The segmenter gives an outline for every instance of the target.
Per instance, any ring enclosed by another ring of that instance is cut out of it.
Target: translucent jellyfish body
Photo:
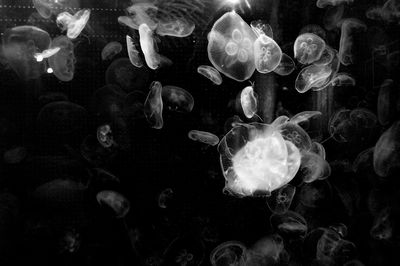
[[[32,2],[34,6],[38,12],[43,18],[48,19],[54,14],[56,15],[61,12],[68,10],[71,10],[79,8],[80,4],[80,0],[33,0]]]
[[[304,93],[313,88],[318,88],[325,87],[328,83],[330,77],[332,73],[332,69],[328,66],[322,66],[310,65],[310,66],[303,68],[299,73],[297,77],[295,82],[295,86],[296,90],[300,93]]]
[[[308,228],[307,223],[303,216],[296,212],[290,210],[283,213],[274,213],[270,218],[270,223],[273,230],[284,238],[293,240],[294,239],[304,238],[306,236]]]
[[[150,27],[146,24],[142,24],[139,26],[140,44],[141,48],[145,58],[146,63],[149,68],[154,70],[159,68],[161,65],[170,64],[170,60],[165,57],[161,56],[157,51],[157,47],[155,42],[153,38],[153,32]]]
[[[192,22],[188,21],[184,19],[175,19],[177,20],[163,21],[160,20],[159,22],[161,22],[156,29],[156,33],[161,36],[185,37],[186,37],[190,36],[193,32],[195,28],[195,24]]]
[[[144,113],[147,120],[151,126],[153,128],[157,129],[161,129],[163,126],[163,120],[162,113],[163,109],[162,90],[162,86],[160,82],[156,81],[150,85],[150,90],[144,104]]]
[[[8,63],[21,79],[26,80],[35,79],[45,72],[45,65],[43,61],[38,61],[35,57],[35,55],[49,49],[51,42],[51,38],[47,32],[34,26],[19,26],[6,30],[3,35],[3,53]]]
[[[255,20],[250,23],[251,28],[256,35],[258,37],[262,35],[266,35],[271,38],[273,39],[273,32],[272,28],[266,21],[260,20]]]
[[[203,131],[194,130],[190,130],[188,134],[189,139],[207,144],[208,145],[214,146],[218,144],[219,142],[219,138],[215,135],[211,133]]]
[[[112,42],[107,43],[105,47],[103,49],[101,53],[101,56],[102,60],[110,60],[112,59],[118,54],[122,51],[122,44],[116,41],[112,41]]]
[[[246,255],[247,251],[245,245],[238,241],[228,241],[221,244],[214,248],[210,255],[210,261],[212,266],[235,265],[245,265],[246,259]]]
[[[210,66],[205,65],[201,65],[197,68],[197,72],[207,78],[211,81],[216,85],[218,85],[222,84],[222,78],[219,72],[214,68]]]
[[[64,31],[65,29],[67,32],[67,37],[71,39],[74,39],[78,37],[86,25],[90,17],[91,12],[90,9],[82,9],[77,12],[73,15],[67,12],[63,12],[59,14],[58,15],[56,21],[57,25]]]
[[[341,23],[341,34],[339,51],[338,55],[341,63],[342,64],[346,66],[351,64],[354,63],[354,58],[352,50],[353,44],[353,34],[358,31],[366,31],[367,27],[363,22],[357,19],[353,18],[345,18]]]
[[[310,64],[320,59],[322,53],[325,48],[325,42],[322,38],[315,34],[311,33],[303,33],[296,38],[294,45],[294,56],[297,61],[302,64]]]
[[[132,38],[128,35],[126,35],[126,41],[128,56],[131,63],[136,67],[140,68],[143,66],[143,62],[135,45],[135,43]]]
[[[182,88],[175,86],[169,85],[162,87],[162,100],[164,103],[165,108],[171,111],[184,113],[188,113],[191,112],[194,106],[194,98],[189,92]]]
[[[254,50],[253,45],[257,37],[248,24],[235,12],[227,12],[218,19],[214,24],[208,36],[208,45],[207,47],[208,57],[210,61],[217,70],[228,77],[238,81],[244,81],[251,77],[255,69],[254,58]]]
[[[221,165],[226,182],[225,191],[240,196],[250,196],[255,193],[258,195],[270,195],[270,193],[286,184],[294,177],[298,170],[300,165],[300,153],[297,147],[291,142],[284,139],[278,129],[270,125],[255,123],[238,125],[228,132],[221,141],[218,147]]]
[[[257,111],[258,97],[256,93],[254,91],[252,86],[246,86],[241,92],[240,97],[240,101],[243,112],[247,118],[251,118],[255,115]]]
[[[73,79],[75,70],[75,65],[76,59],[74,53],[74,48],[73,44],[70,39],[62,35],[55,38],[52,42],[51,47],[60,47],[60,51],[53,56],[49,58],[48,62],[50,66],[53,70],[54,75],[61,81],[69,81]]]
[[[261,73],[268,73],[275,70],[280,63],[282,57],[282,53],[281,49],[277,43],[271,38],[264,34],[261,34],[254,43],[254,56],[255,68]]]
[[[100,144],[105,148],[110,148],[114,143],[112,132],[110,125],[106,124],[102,125],[97,128],[97,138]]]
[[[286,185],[272,192],[270,197],[267,198],[267,205],[271,212],[281,214],[287,212],[289,209],[295,194],[296,189],[293,185],[287,184]]]
[[[117,218],[122,218],[126,216],[130,209],[130,203],[128,199],[127,199],[121,194],[117,192],[108,190],[104,190],[97,193],[96,198],[99,204],[105,204],[111,208],[115,213]]]

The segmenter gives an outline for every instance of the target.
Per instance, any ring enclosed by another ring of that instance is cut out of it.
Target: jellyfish
[[[371,229],[370,228],[370,233],[371,237],[377,240],[389,240],[392,238],[393,234],[393,223],[391,215],[391,208],[387,207],[380,211],[380,212],[376,217],[374,221],[374,223]]]
[[[374,147],[371,147],[364,150],[359,153],[354,161],[352,166],[352,170],[355,172],[358,172],[362,170],[368,169],[368,167],[372,164],[372,160]]]
[[[311,65],[302,69],[299,73],[297,77],[295,82],[295,86],[296,90],[300,93],[304,93],[313,88],[323,88],[329,83],[329,79],[332,73],[332,69],[328,66],[321,66]]]
[[[399,99],[399,94],[393,83],[393,79],[385,79],[382,83],[380,87],[377,103],[377,111],[378,119],[381,125],[388,125],[392,121],[393,121],[396,115],[396,106]]]
[[[354,0],[317,0],[316,6],[319,8],[324,8],[328,6],[335,6],[340,5],[344,3],[349,4],[353,3]]]
[[[132,64],[133,65],[138,68],[140,68],[143,66],[143,62],[141,58],[133,40],[129,35],[126,35],[126,40],[127,48],[129,59]]]
[[[168,207],[169,203],[172,199],[173,195],[173,190],[170,188],[165,188],[160,194],[158,198],[158,206],[163,209],[166,209]]]
[[[365,108],[355,108],[350,112],[349,117],[353,125],[358,129],[368,129],[373,128],[377,125],[378,120],[375,114],[369,110]]]
[[[120,17],[119,16],[118,21],[122,22],[124,25],[126,21],[127,23],[126,25],[136,30],[139,30],[140,25],[143,24],[147,24],[150,29],[155,30],[157,26],[157,21],[149,15],[152,13],[157,13],[158,9],[154,4],[150,3],[135,3],[126,9],[129,15],[130,16]]]
[[[277,235],[270,235],[259,240],[253,245],[251,249],[248,249],[246,256],[246,262],[242,265],[265,265],[286,264],[286,261],[280,260],[285,258],[286,253],[284,247],[284,242],[281,236]]]
[[[190,140],[201,142],[208,145],[213,146],[217,145],[219,142],[219,138],[215,135],[211,133],[203,131],[194,130],[190,130],[188,134],[189,139],[192,139]]]
[[[318,155],[323,159],[325,160],[326,158],[326,153],[325,149],[321,143],[317,142],[313,142],[312,144],[311,151]]]
[[[130,203],[128,199],[126,198],[121,194],[115,191],[108,190],[104,190],[97,193],[96,198],[98,202],[100,205],[105,204],[110,207],[112,208],[112,209],[115,213],[117,218],[122,218],[126,216],[130,209]]]
[[[321,179],[325,179],[330,176],[331,172],[331,169],[328,163],[322,157],[315,153],[310,151],[303,151],[302,153],[301,160],[300,172],[301,172],[303,177],[303,181],[306,183],[310,183],[318,179],[323,180]]]
[[[102,125],[97,128],[97,138],[99,142],[104,148],[108,148],[112,146],[114,143],[112,132],[110,125],[106,124]]]
[[[164,252],[163,260],[163,264],[168,265],[201,265],[204,260],[205,254],[205,249],[204,245],[200,239],[192,236],[184,236],[179,237],[175,238],[168,246]],[[151,243],[151,247],[155,246]]]
[[[283,122],[283,121],[287,121],[285,116],[282,116],[277,118],[274,120],[282,119],[282,123],[278,126],[277,127],[279,130],[282,136],[285,140],[289,141],[295,145],[300,151],[308,151],[311,149],[312,145],[312,141],[310,137],[304,129],[297,124],[290,121],[290,120],[287,122]]]
[[[320,59],[312,63],[315,65],[318,66],[324,66],[330,64],[333,60],[337,52],[332,48],[330,46],[326,45],[320,57]]]
[[[333,86],[345,86],[343,85],[350,86],[355,86],[356,82],[354,78],[348,74],[346,73],[336,73],[330,82]]]
[[[286,185],[272,192],[270,197],[267,198],[267,205],[270,210],[274,213],[281,214],[287,212],[289,209],[295,194],[296,188],[295,186],[288,184],[286,184]]]
[[[329,229],[334,231],[342,238],[346,237],[348,233],[348,229],[346,225],[342,223],[337,223],[339,224],[336,224],[329,226]]]
[[[150,90],[145,101],[144,106],[144,113],[147,120],[151,126],[153,128],[157,129],[161,129],[163,126],[163,119],[162,114],[163,108],[162,91],[162,87],[161,83],[157,81],[153,81],[150,86]]]
[[[351,242],[343,239],[341,237],[338,233],[331,229],[325,229],[324,232],[317,242],[316,258],[321,261],[325,261],[326,263],[333,262],[337,265],[342,265],[346,261],[355,257],[356,251],[355,245]]]
[[[398,23],[399,21],[400,8],[397,0],[388,0],[380,7],[372,7],[366,11],[366,14],[365,14],[368,19],[375,20],[381,20],[390,23],[395,22],[393,23]]]
[[[53,14],[57,15],[57,14],[66,10],[74,11],[72,10],[77,9],[78,9],[80,5],[80,1],[78,0],[32,0],[33,4],[36,9],[41,16],[46,19],[49,19]]]
[[[250,119],[251,118],[255,115],[257,111],[257,107],[258,97],[256,93],[254,91],[252,86],[246,86],[241,92],[240,97],[240,101],[242,109],[246,117]]]
[[[74,76],[75,66],[76,59],[74,53],[74,48],[73,44],[70,39],[62,35],[55,38],[52,42],[51,47],[60,47],[60,51],[56,54],[48,59],[49,64],[52,69],[54,74],[59,80],[67,82],[72,80]]]
[[[122,44],[116,41],[112,41],[112,42],[107,43],[105,47],[103,49],[101,53],[101,57],[103,61],[106,60],[110,60],[112,59],[118,54],[122,51]]]
[[[247,250],[244,244],[238,241],[228,241],[219,245],[212,250],[210,256],[210,261],[212,266],[237,265],[245,265],[246,257]]]
[[[304,64],[310,64],[320,59],[321,56],[324,50],[326,45],[324,40],[316,34],[310,33],[303,33],[296,38],[294,45],[294,57],[299,63]]]
[[[248,24],[235,12],[227,12],[218,19],[214,24],[208,36],[208,45],[207,47],[208,57],[213,66],[220,72],[226,76],[237,81],[243,81],[249,79],[252,75],[255,69],[254,56],[254,50],[253,45],[256,39],[256,36]]]
[[[273,31],[271,26],[266,21],[262,20],[255,20],[250,23],[251,28],[258,38],[261,35],[266,35],[270,38],[273,39]]]
[[[60,51],[61,48],[59,47],[54,47],[45,50],[41,52],[35,53],[34,56],[38,63],[39,62],[40,62],[47,58],[48,58],[56,54]]]
[[[222,78],[219,72],[214,68],[210,66],[206,65],[201,65],[197,68],[197,72],[208,79],[214,83],[212,84],[218,85],[222,84]]]
[[[62,31],[67,31],[67,36],[68,38],[73,39],[77,38],[85,27],[90,17],[91,12],[90,9],[82,9],[77,12],[73,15],[72,15],[67,12],[63,12],[59,14],[58,15],[56,20],[57,26],[58,24]]]
[[[353,18],[347,18],[342,21],[341,26],[341,34],[339,51],[338,55],[341,63],[342,64],[346,66],[354,63],[354,57],[352,53],[353,40],[353,36],[352,36],[355,32],[362,31],[366,31],[367,27],[363,22],[357,19]]]
[[[317,180],[311,183],[305,183],[303,184],[299,193],[299,199],[301,204],[309,208],[318,208],[323,206],[327,204],[331,200],[332,194],[332,190],[331,186],[327,180]]]
[[[332,8],[328,8],[325,13],[323,20],[323,25],[326,30],[330,31],[335,29],[339,27],[343,17],[345,9],[344,5],[340,5]]]
[[[255,67],[259,73],[268,73],[275,70],[280,63],[282,56],[282,51],[278,44],[271,38],[264,34],[259,36],[254,43],[254,53]]]
[[[21,79],[26,81],[39,78],[45,71],[45,63],[36,59],[35,55],[49,49],[50,48],[51,40],[49,34],[45,31],[34,26],[18,26],[10,29],[6,29],[3,35],[3,53],[5,58],[11,67]]]
[[[126,94],[121,88],[115,85],[106,85],[94,91],[91,100],[91,107],[92,111],[96,116],[100,117],[113,118],[118,116],[123,111]]]
[[[282,236],[285,239],[293,240],[298,239],[304,238],[307,234],[308,226],[306,221],[303,216],[296,212],[289,210],[284,213],[275,213],[271,215],[270,219],[270,223],[273,230],[275,232]]]
[[[163,86],[162,91],[162,101],[163,101],[166,108],[170,111],[185,113],[187,113],[191,112],[194,106],[194,98],[189,92],[182,88],[176,86],[168,85],[167,86]]]
[[[329,121],[329,125],[328,130],[331,136],[335,141],[340,142],[347,142],[349,138],[349,134],[351,134],[349,129],[351,128],[350,113],[351,111],[347,109],[339,109],[332,115]]]
[[[392,124],[392,126],[388,129],[381,135],[374,148],[373,159],[373,166],[376,173],[377,174],[382,177],[385,177],[389,175],[396,169],[400,166],[400,121],[397,121]]]
[[[295,64],[292,58],[286,54],[282,52],[282,56],[280,61],[277,67],[273,70],[274,72],[275,73],[281,76],[286,76],[291,74],[296,68]]]

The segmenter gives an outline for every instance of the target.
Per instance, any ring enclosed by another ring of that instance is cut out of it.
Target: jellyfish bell
[[[219,72],[214,68],[210,66],[206,65],[201,65],[197,68],[197,72],[208,79],[214,83],[212,84],[218,85],[222,84],[222,78]]]
[[[101,57],[103,61],[112,59],[118,54],[122,51],[122,44],[116,41],[113,41],[106,44],[101,53]]]
[[[191,112],[194,106],[194,98],[189,92],[182,88],[176,86],[168,85],[162,87],[162,100],[164,103],[166,109],[172,111],[176,112],[187,113]]]
[[[281,76],[286,76],[291,74],[296,68],[295,64],[292,58],[286,54],[282,52],[282,56],[280,61],[278,65],[273,71],[275,73]]]
[[[287,212],[289,209],[295,194],[296,188],[296,187],[290,184],[287,184],[272,192],[270,197],[267,198],[267,205],[271,212],[281,214]]]
[[[90,9],[82,9],[77,12],[73,15],[67,12],[63,12],[59,14],[58,15],[56,21],[62,31],[67,31],[67,36],[68,38],[73,39],[77,38],[85,27],[90,17],[91,12]]]
[[[278,44],[271,38],[264,34],[263,34],[258,37],[254,43],[254,56],[255,66],[258,72],[263,73],[268,73],[273,71],[277,68],[280,63],[282,56],[282,51]]]
[[[311,33],[303,33],[296,38],[294,45],[294,56],[297,61],[302,64],[310,64],[320,59],[320,58],[325,47],[325,42],[322,38],[315,34]]]
[[[325,88],[328,83],[329,85],[330,78],[332,73],[332,69],[328,66],[321,66],[311,65],[306,67],[301,70],[296,78],[295,85],[296,90],[300,93],[304,93],[313,88]]]
[[[284,213],[275,213],[271,215],[270,219],[270,223],[273,230],[280,235],[285,239],[294,240],[298,239],[302,239],[306,236],[308,228],[307,222],[303,216],[296,212],[289,210]]]
[[[154,30],[156,29],[158,25],[157,21],[155,21],[155,19],[150,16],[151,12],[153,14],[158,12],[158,8],[152,3],[147,3],[144,2],[140,3],[135,3],[126,9],[129,14],[129,19],[131,20],[130,25],[130,27],[138,31],[141,24],[147,24],[150,29]]]
[[[166,59],[163,58],[157,51],[157,47],[155,41],[154,42],[153,32],[147,24],[141,24],[138,29],[140,37],[140,46],[144,55],[146,63],[149,68],[154,70],[159,68],[162,64],[166,64]]]
[[[252,86],[246,86],[241,92],[240,97],[240,101],[243,112],[247,118],[251,118],[256,114],[257,110],[258,96],[254,91]]]
[[[96,198],[99,204],[102,205],[104,204],[110,207],[114,212],[117,218],[124,218],[129,211],[130,209],[130,203],[128,199],[126,198],[121,194],[115,191],[108,190],[104,190],[97,193]]]
[[[304,129],[297,124],[293,123],[289,121],[290,122],[281,124],[277,129],[280,133],[284,139],[294,144],[300,151],[304,150],[307,151],[311,149],[312,143],[310,136],[307,133]]]
[[[71,40],[65,36],[61,35],[53,39],[51,46],[52,48],[56,47],[60,48],[59,52],[49,58],[48,61],[50,66],[53,70],[54,74],[59,80],[67,82],[72,80],[74,76],[76,59],[74,53],[74,46]]]

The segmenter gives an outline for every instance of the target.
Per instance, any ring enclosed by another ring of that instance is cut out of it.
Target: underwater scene
[[[400,0],[0,0],[0,265],[65,266],[323,266],[400,265]]]

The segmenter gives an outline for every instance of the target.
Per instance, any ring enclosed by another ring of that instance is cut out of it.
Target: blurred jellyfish
[[[347,142],[350,138],[352,126],[352,124],[350,120],[350,115],[351,111],[347,109],[339,109],[332,115],[329,121],[329,125],[328,130],[331,136],[335,141],[340,142]]]
[[[172,199],[173,195],[173,190],[170,188],[165,188],[160,194],[158,198],[158,206],[163,209],[167,208],[169,204],[169,203]]]
[[[122,51],[122,46],[119,42],[115,41],[113,41],[108,43],[107,43],[105,47],[103,49],[101,53],[101,57],[103,61],[106,60],[110,60],[112,59],[118,54]]]
[[[374,147],[371,147],[367,149],[360,152],[357,156],[353,163],[352,168],[352,169],[354,172],[358,172],[361,170],[369,169],[366,167],[369,166],[373,163],[372,162]]]
[[[299,213],[292,211],[288,210],[287,212],[278,214],[278,213],[272,214],[270,218],[270,223],[273,230],[275,232],[282,236],[283,238],[292,240],[306,237],[308,226],[306,220]]]
[[[331,172],[331,169],[327,161],[316,153],[309,151],[303,151],[302,153],[300,171],[301,172],[303,177],[303,181],[306,183],[310,183],[318,179],[325,179],[330,176]]]
[[[240,118],[239,116],[235,115],[226,120],[224,124],[224,132],[227,133],[233,128],[243,123],[244,125],[244,123]]]
[[[112,120],[116,117],[122,113],[124,101],[127,94],[119,87],[115,85],[106,85],[94,91],[91,99],[91,107],[92,111],[96,116],[101,117],[105,117]]]
[[[100,144],[105,148],[109,148],[109,147],[113,146],[114,142],[110,125],[106,124],[102,125],[97,128],[97,138]]]
[[[395,23],[399,23],[400,8],[397,0],[388,0],[380,7],[371,7],[371,8],[367,10],[365,14],[368,19],[377,20],[381,20],[390,23],[394,22]]]
[[[354,260],[347,261],[343,266],[365,266],[362,262],[356,259],[352,259]]]
[[[194,130],[190,130],[188,134],[189,139],[207,144],[208,145],[214,146],[218,144],[219,142],[219,138],[215,135],[211,133],[203,131]]]
[[[222,78],[219,72],[214,68],[210,66],[205,65],[201,65],[197,68],[197,72],[207,78],[211,81],[214,83],[212,84],[218,85],[222,84]]]
[[[352,124],[358,129],[367,129],[374,128],[376,125],[378,120],[375,114],[369,110],[365,108],[355,108],[350,112],[349,117],[351,121]]]
[[[49,65],[53,70],[54,74],[59,80],[67,82],[72,80],[74,76],[76,59],[74,53],[74,48],[73,44],[70,39],[62,35],[55,38],[52,42],[51,47],[61,47],[60,51],[53,56],[49,58]]]
[[[268,73],[275,70],[280,63],[282,56],[282,51],[278,44],[271,38],[264,34],[261,34],[256,40],[254,44],[254,52],[255,66],[258,72],[263,73]]]
[[[313,142],[312,144],[311,151],[318,155],[325,160],[326,158],[326,153],[325,149],[321,143],[317,142]]]
[[[342,64],[346,66],[351,64],[354,63],[354,59],[352,51],[353,42],[353,38],[352,36],[355,32],[360,31],[366,31],[367,27],[363,22],[357,19],[353,18],[345,18],[341,23],[341,32],[340,45],[338,54],[341,65]]]
[[[34,0],[32,1],[34,6],[38,12],[43,18],[48,19],[54,14],[56,15],[61,12],[68,10],[73,11],[74,9],[78,9],[80,5],[80,1],[78,0]]]
[[[303,68],[299,73],[297,77],[295,82],[295,86],[296,90],[300,93],[304,93],[313,88],[318,88],[325,87],[329,83],[329,79],[332,73],[332,69],[328,66],[322,66],[310,65],[310,66]]]
[[[67,31],[67,37],[71,39],[73,39],[77,38],[85,27],[90,17],[91,12],[90,9],[82,9],[77,12],[73,15],[67,12],[63,12],[59,14],[58,15],[56,20],[57,26],[58,24],[62,31]]]
[[[3,43],[2,47],[4,56],[11,67],[22,80],[38,79],[45,71],[45,65],[43,61],[35,59],[35,55],[49,49],[50,48],[51,40],[49,34],[45,31],[34,26],[18,26],[10,29],[6,29],[3,35]]]
[[[254,50],[253,45],[256,39],[256,36],[248,24],[235,12],[227,12],[218,19],[214,24],[208,36],[208,45],[207,47],[208,57],[210,61],[217,70],[228,77],[237,81],[243,81],[249,79],[252,75],[255,69],[254,58]]]
[[[345,86],[343,85],[350,86],[355,86],[356,82],[354,78],[348,74],[346,73],[339,73],[335,74],[330,83],[333,86]]]
[[[320,116],[323,114],[319,111],[304,111],[299,113],[298,113],[291,118],[290,117],[289,122],[296,124],[299,124],[305,121],[307,121],[316,116]]]
[[[20,163],[27,157],[28,153],[27,149],[26,148],[21,146],[16,146],[18,147],[14,147],[5,151],[3,155],[4,162],[8,164],[16,164]]]
[[[130,60],[131,63],[136,67],[140,68],[143,66],[143,62],[141,58],[133,40],[129,35],[126,35],[126,41],[128,56]]]
[[[342,21],[345,9],[344,5],[340,5],[338,6],[334,6],[336,7],[326,9],[326,11],[323,20],[323,25],[326,30],[330,31],[340,27],[340,21]]]
[[[389,174],[400,166],[400,121],[397,121],[392,124],[392,126],[388,129],[381,135],[374,148],[373,161],[374,170],[379,176],[384,177],[388,176]]]
[[[316,6],[319,8],[324,8],[328,6],[333,6],[340,5],[344,3],[349,4],[353,3],[354,0],[317,0]]]
[[[324,50],[326,45],[324,40],[316,34],[310,33],[303,33],[296,38],[294,45],[294,57],[299,63],[304,64],[310,64],[320,59],[321,56]]]
[[[48,58],[54,55],[59,52],[61,48],[59,47],[53,47],[55,48],[50,48],[38,53],[35,53],[34,56],[38,63],[39,62],[40,62],[47,58]]]
[[[389,207],[387,207],[380,211],[380,212],[375,218],[374,223],[370,231],[370,233],[371,237],[377,240],[389,240],[392,238],[393,234],[393,227],[392,223],[393,223],[391,216],[391,211]]]
[[[126,198],[121,194],[117,192],[109,190],[104,190],[97,193],[96,198],[99,204],[105,204],[110,207],[112,208],[112,209],[115,213],[117,218],[122,218],[126,216],[130,209],[130,203],[127,198]]]
[[[342,238],[346,237],[348,233],[348,229],[346,225],[342,223],[337,223],[339,224],[336,224],[329,226],[329,230],[330,229],[334,231]]]
[[[153,30],[157,27],[157,22],[149,15],[153,12],[154,13],[158,11],[157,7],[151,3],[135,3],[126,9],[129,14],[129,16],[123,16],[118,18],[118,21],[122,24],[124,24],[136,30],[139,30],[140,25],[144,24],[148,25],[149,28]]]
[[[150,90],[144,104],[144,113],[147,120],[150,124],[152,128],[159,129],[163,128],[163,120],[162,113],[163,109],[162,90],[162,86],[160,82],[156,81],[153,81],[150,86]]]
[[[250,119],[251,118],[255,115],[257,111],[257,107],[258,97],[256,93],[254,91],[252,86],[246,86],[241,92],[240,97],[240,101],[242,109],[246,117]]]
[[[210,256],[210,261],[212,266],[220,266],[231,265],[244,266],[246,261],[246,256],[247,250],[244,244],[240,242],[236,241],[228,241],[219,245],[212,250]]]
[[[274,70],[275,73],[281,76],[286,76],[291,74],[296,68],[295,64],[292,58],[286,54],[282,52],[282,56],[280,62],[276,68]]]
[[[296,191],[296,187],[292,185],[288,184],[286,184],[286,185],[272,192],[270,197],[267,198],[267,204],[268,208],[272,211],[270,212],[280,214],[287,212],[289,209]]]
[[[284,242],[281,236],[277,235],[272,235],[263,238],[257,241],[252,247],[252,248],[247,250],[246,257],[246,261],[244,265],[268,265],[283,264],[283,265],[287,263],[285,256],[287,254],[284,248]]]
[[[397,102],[399,98],[399,94],[398,90],[394,85],[392,79],[385,79],[382,83],[380,87],[377,104],[377,111],[378,119],[381,125],[387,125],[394,120],[396,113],[396,108]]]
[[[307,207],[312,208],[317,208],[325,205],[331,200],[332,194],[332,190],[331,186],[327,180],[318,180],[311,183],[307,183],[303,184],[299,193],[298,193],[301,204]]]
[[[166,108],[170,111],[178,112],[187,113],[191,112],[194,106],[194,101],[193,97],[189,92],[182,88],[176,86],[168,85],[167,86],[163,86],[162,91],[162,101],[163,101]]]
[[[262,20],[255,20],[250,23],[251,28],[258,38],[261,35],[266,35],[272,39],[273,39],[273,31],[271,26],[266,21]]]

